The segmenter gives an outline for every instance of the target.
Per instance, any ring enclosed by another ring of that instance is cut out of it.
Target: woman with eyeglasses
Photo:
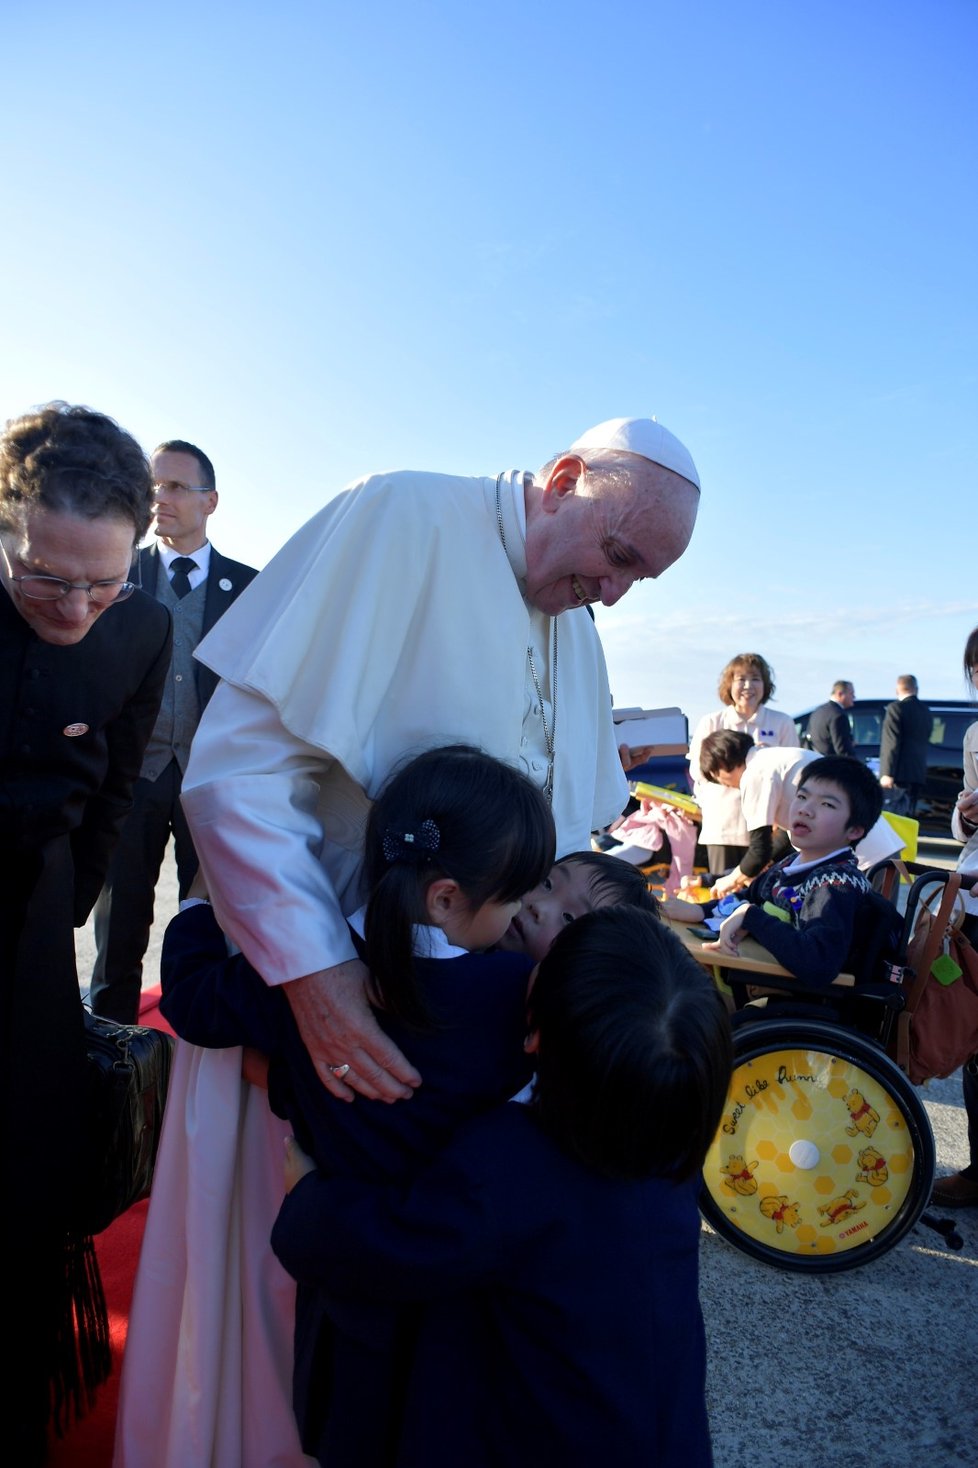
[[[134,551],[150,522],[151,475],[140,446],[110,419],[85,408],[53,404],[9,422],[0,438],[0,848],[4,857],[0,896],[0,1045],[7,1274],[5,1331],[10,1347],[1,1380],[13,1461],[27,1466],[43,1462],[49,1424],[60,1430],[83,1411],[110,1368],[101,1289],[92,1245],[72,1232],[72,1210],[87,1159],[84,1029],[75,964],[74,927],[84,923],[99,891],[160,702],[170,655],[170,614],[130,582]]]

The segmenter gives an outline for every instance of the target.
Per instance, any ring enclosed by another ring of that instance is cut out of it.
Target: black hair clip
[[[401,832],[388,828],[383,836],[382,847],[384,857],[390,863],[419,864],[430,855],[438,851],[440,844],[440,833],[435,821],[428,819],[421,823],[416,831],[405,831]]]

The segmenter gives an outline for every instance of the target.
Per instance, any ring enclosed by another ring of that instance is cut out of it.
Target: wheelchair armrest
[[[850,992],[850,997],[854,999],[867,999],[877,1002],[896,1014],[905,1008],[906,1000],[905,990],[899,985],[894,983],[870,983],[857,984]]]
[[[846,1005],[855,1000],[864,998],[879,1004],[894,1013],[900,1012],[906,1005],[905,991],[899,984],[888,982],[866,982],[853,984],[849,975],[842,976],[851,981],[845,984],[834,980],[827,985],[805,984],[798,980],[740,970],[723,970],[724,981],[729,985],[741,985],[805,999],[817,999],[837,1005]]]
[[[729,985],[738,985],[808,998],[830,999],[834,1002],[855,992],[850,974],[840,976],[845,982],[834,980],[825,985],[806,984],[791,976],[770,975],[748,970],[724,969],[722,961],[716,965],[721,970],[725,982]]]

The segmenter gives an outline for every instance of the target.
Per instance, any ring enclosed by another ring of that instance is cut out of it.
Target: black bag
[[[83,1234],[95,1234],[107,1228],[126,1209],[149,1194],[159,1142],[174,1045],[173,1036],[154,1028],[122,1025],[84,1009],[88,1087],[87,1136],[90,1161],[71,1221],[72,1229]]]

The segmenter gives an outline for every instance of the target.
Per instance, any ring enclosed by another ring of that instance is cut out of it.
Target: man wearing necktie
[[[97,953],[92,975],[91,1000],[93,1011],[122,1023],[134,1023],[138,1013],[143,961],[153,917],[155,888],[170,834],[174,838],[180,897],[184,897],[197,870],[197,858],[179,800],[190,744],[202,711],[218,682],[216,675],[192,657],[197,644],[257,573],[253,568],[221,556],[207,540],[207,521],[219,502],[210,458],[191,443],[174,439],[159,446],[152,456],[155,543],[139,552],[142,588],[169,608],[174,624],[173,654],[161,709],[133,790],[133,808],[126,821],[94,912]]]

